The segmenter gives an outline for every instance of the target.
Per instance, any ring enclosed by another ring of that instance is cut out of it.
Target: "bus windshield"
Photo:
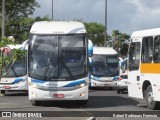
[[[71,80],[75,79],[79,76],[87,75],[87,67],[86,50],[85,35],[36,35],[32,35],[30,36],[29,49],[29,74],[32,78],[50,81],[57,81],[62,80],[60,81]]]
[[[27,71],[27,69],[26,65],[27,67],[26,62],[26,52],[23,53],[25,54],[21,54],[24,56],[20,57],[23,59],[18,59],[14,60],[11,58],[13,58],[13,54],[7,56],[12,59],[11,60],[9,63],[9,64],[6,65],[2,73],[2,77],[20,77],[26,75]]]
[[[118,62],[118,56],[116,55],[93,55],[93,62],[92,71],[92,75],[94,75],[104,77],[113,77],[119,75]]]

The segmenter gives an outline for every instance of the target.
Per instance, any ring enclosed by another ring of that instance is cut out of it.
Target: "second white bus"
[[[6,56],[7,56],[11,58],[11,59],[10,63],[6,65],[4,59],[3,61],[3,57],[5,57],[5,56],[2,52],[1,54],[2,60],[2,65],[6,66],[5,67],[3,71],[2,70],[2,74],[0,80],[0,86],[1,94],[5,95],[5,92],[8,91],[23,91],[28,92],[27,77],[27,57],[26,52],[27,54],[26,50],[27,51],[26,43],[25,43],[21,45],[20,44],[14,45],[7,45],[5,48],[9,50],[11,52],[8,52]],[[21,60],[19,59],[14,60],[13,57],[14,56],[13,49],[19,49],[23,51],[24,53],[22,55]]]
[[[109,87],[111,90],[116,85],[115,81],[112,79],[116,76],[119,76],[119,61],[117,52],[112,48],[108,47],[93,47],[93,52],[91,68],[90,77],[90,86],[93,87]]]

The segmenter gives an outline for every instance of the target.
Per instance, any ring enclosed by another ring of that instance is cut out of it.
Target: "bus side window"
[[[159,63],[160,61],[160,36],[156,36],[154,42],[154,61],[155,63]]]
[[[153,54],[153,37],[145,37],[144,39],[143,37],[142,44],[142,56],[141,57],[142,63],[151,63],[152,62]]]

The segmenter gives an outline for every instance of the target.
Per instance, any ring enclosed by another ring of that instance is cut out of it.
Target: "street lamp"
[[[105,35],[104,42],[104,46],[108,45],[107,44],[107,0],[105,0],[105,32],[104,30]]]
[[[2,37],[6,36],[5,35],[5,0],[2,0]]]
[[[53,19],[53,0],[52,1],[52,21]]]

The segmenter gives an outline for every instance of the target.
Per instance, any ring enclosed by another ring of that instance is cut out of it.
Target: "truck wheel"
[[[146,92],[146,96],[145,99],[146,97],[146,102],[149,109],[155,110],[159,108],[160,104],[158,101],[154,101],[153,93],[151,85],[150,84],[147,88]]]

